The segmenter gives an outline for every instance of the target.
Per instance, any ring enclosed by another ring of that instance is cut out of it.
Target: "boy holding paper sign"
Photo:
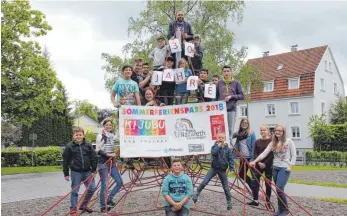
[[[184,58],[181,58],[178,63],[179,67],[180,68],[184,69],[184,72],[180,72],[176,71],[175,77],[176,83],[176,105],[185,104],[187,104],[188,100],[189,90],[187,90],[187,81],[188,77],[192,76],[192,71],[189,69],[188,69],[186,61]]]
[[[175,90],[175,86],[174,77],[175,75],[173,70],[174,62],[174,57],[173,59],[170,55],[166,58],[166,62],[164,68],[162,84],[159,89],[159,94],[161,102],[167,105],[173,105],[173,98]],[[172,71],[168,72],[168,70],[172,70]]]

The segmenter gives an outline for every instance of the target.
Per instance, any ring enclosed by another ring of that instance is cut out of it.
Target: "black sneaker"
[[[233,203],[229,202],[227,204],[227,209],[229,212],[232,208],[232,204]]]
[[[198,200],[196,197],[194,197],[192,198],[192,199],[194,203],[195,205]]]
[[[83,211],[82,212],[82,213],[86,212],[89,213],[93,213],[93,210],[87,207],[83,208],[82,206],[81,208],[78,209]]]
[[[108,201],[107,205],[110,206],[114,207],[116,204],[111,200],[109,201]]]
[[[259,202],[257,202],[253,200],[252,202],[248,202],[247,205],[254,206],[259,206]]]

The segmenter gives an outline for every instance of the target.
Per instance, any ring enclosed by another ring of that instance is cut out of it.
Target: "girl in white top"
[[[284,192],[284,188],[289,178],[292,167],[295,165],[296,159],[296,150],[294,142],[290,139],[286,137],[286,128],[280,124],[275,127],[275,133],[273,137],[272,141],[268,146],[254,161],[250,163],[250,166],[253,167],[259,162],[264,159],[272,150],[274,154],[273,169],[273,178],[276,185],[276,189],[278,196],[278,210],[275,214],[275,216],[283,216],[291,214],[289,213],[287,199],[283,192]]]

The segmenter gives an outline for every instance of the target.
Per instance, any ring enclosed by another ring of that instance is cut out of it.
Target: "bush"
[[[347,152],[331,151],[323,151],[319,152],[315,151],[305,151],[306,155],[306,163],[309,165],[314,165],[312,164],[318,165],[323,163],[324,164],[336,166],[337,165],[344,166],[342,165],[347,165]]]
[[[9,149],[8,151],[4,150],[0,153],[2,154],[1,159],[1,166],[4,167],[25,167],[32,166],[32,151],[28,150],[17,150]],[[58,147],[45,147],[47,148],[35,149],[34,152],[34,166],[50,166],[59,165],[62,163],[56,161],[62,159],[62,152],[60,148]]]

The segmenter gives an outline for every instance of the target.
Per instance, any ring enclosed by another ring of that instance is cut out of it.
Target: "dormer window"
[[[289,78],[288,81],[288,89],[298,89],[300,86],[300,78]]]
[[[264,88],[264,92],[272,92],[274,88],[274,81],[273,80],[271,81],[267,81],[265,84]]]
[[[282,69],[284,65],[285,64],[279,64],[276,70],[278,71]]]

